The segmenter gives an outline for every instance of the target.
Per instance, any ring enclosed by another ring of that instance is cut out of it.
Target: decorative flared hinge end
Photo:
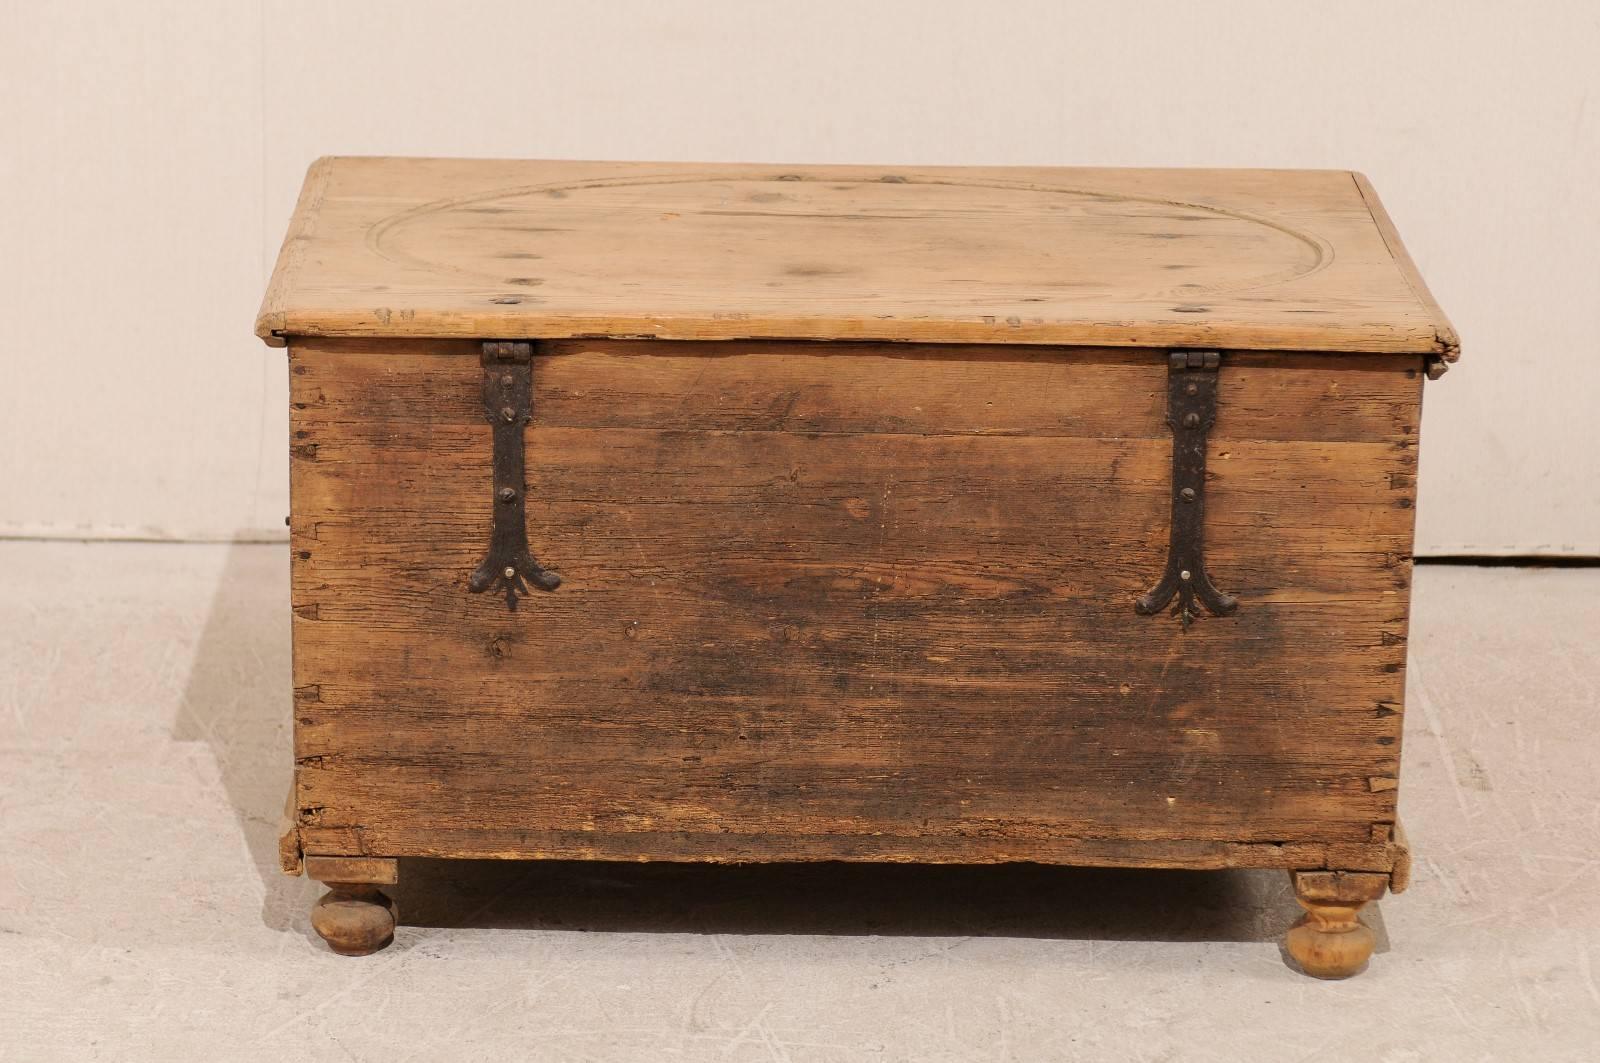
[[[559,573],[539,567],[530,555],[512,564],[497,568],[498,560],[486,557],[468,579],[468,590],[474,593],[481,593],[493,589],[503,590],[509,610],[516,611],[519,597],[528,595],[530,586],[545,591],[553,591],[562,584]]]

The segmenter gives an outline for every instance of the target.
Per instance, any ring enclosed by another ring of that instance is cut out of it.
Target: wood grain
[[[257,334],[279,344],[292,335],[497,338],[646,337],[684,340],[783,339],[1209,347],[1454,355],[1459,347],[1372,193],[1344,171],[804,167],[333,157],[312,166],[258,319]]]
[[[1156,840],[1129,838],[1077,838],[1043,830],[1019,837],[997,832],[907,837],[884,834],[808,834],[704,832],[600,831],[550,831],[508,828],[439,830],[416,824],[351,827],[301,827],[307,845],[344,853],[379,851],[434,858],[512,859],[572,859],[638,862],[675,861],[734,863],[793,861],[844,861],[977,864],[1028,861],[1088,867],[1139,867],[1208,870],[1242,867],[1290,870],[1327,866],[1343,857],[1319,842],[1249,843],[1197,840]]]
[[[297,819],[306,853],[724,859],[1027,859],[1176,866],[1389,867],[1399,751],[1421,357],[1226,354],[1208,488],[1208,568],[1241,609],[1183,632],[1171,617],[1137,617],[1131,604],[1159,575],[1166,547],[1170,437],[1163,423],[1164,357],[1157,351],[569,341],[545,345],[534,361],[534,419],[527,432],[530,544],[566,581],[508,614],[503,600],[464,588],[489,536],[489,426],[482,420],[477,364],[457,341],[296,340],[292,354]]]
[[[1362,173],[1352,173],[1353,178],[1389,252],[1409,285],[1433,318],[1439,356],[1449,363],[1458,360],[1460,352],[1460,338],[1432,294],[1400,236],[1398,230],[1368,178]]]

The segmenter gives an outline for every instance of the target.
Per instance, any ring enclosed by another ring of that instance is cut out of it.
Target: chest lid
[[[1281,349],[1457,356],[1456,334],[1429,294],[1368,181],[1347,171],[787,166],[324,157],[311,167],[257,321],[257,335],[279,346],[290,336],[399,336],[521,340],[583,337],[842,340]]]

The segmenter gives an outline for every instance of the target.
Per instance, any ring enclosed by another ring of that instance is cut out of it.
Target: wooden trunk
[[[1311,974],[1351,974],[1371,949],[1354,911],[1406,875],[1396,816],[1421,387],[1458,348],[1369,189],[1351,175],[1208,171],[883,171],[330,159],[314,168],[257,328],[290,349],[296,775],[284,863],[335,884],[317,925],[341,952],[385,943],[394,918],[380,891],[401,856],[732,861],[869,860],[1287,869],[1309,913],[1289,947]],[[475,593],[468,583],[510,507],[497,446],[520,447],[527,544],[560,587]],[[1235,608],[1135,609],[1170,565],[1185,583],[1210,579]],[[1183,413],[1185,367],[1216,392],[1205,417]],[[1203,570],[1175,554],[1189,512],[1203,532]],[[1186,445],[1198,444],[1202,468],[1174,472]],[[488,349],[520,351],[516,378]],[[531,416],[499,403],[524,387]]]

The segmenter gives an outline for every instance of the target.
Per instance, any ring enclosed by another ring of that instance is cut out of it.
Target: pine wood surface
[[[1171,436],[1164,423],[1165,359],[1159,351],[571,341],[542,344],[533,368],[534,416],[527,433],[530,544],[566,581],[509,613],[502,598],[465,589],[488,541],[491,474],[475,344],[453,341],[298,339],[292,347],[296,821],[306,854],[741,859],[1049,860],[1082,863],[1390,870],[1400,735],[1421,357],[1226,354],[1207,494],[1208,569],[1240,610],[1183,631],[1173,618],[1136,616],[1132,602],[1159,577],[1167,549]]]
[[[274,344],[296,335],[496,338],[645,337],[691,340],[764,338],[1239,348],[1456,355],[1460,346],[1365,179],[1345,171],[783,166],[328,157],[312,166],[258,319],[257,333]]]

